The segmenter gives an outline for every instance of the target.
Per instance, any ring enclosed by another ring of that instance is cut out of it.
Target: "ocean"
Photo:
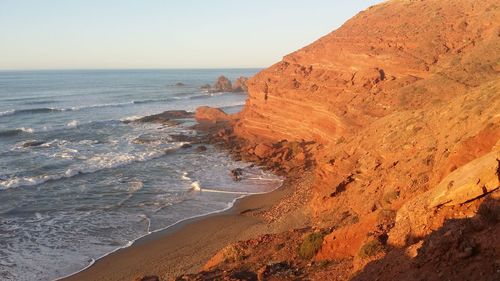
[[[259,69],[216,69],[210,70],[136,70],[28,71],[0,72],[0,280],[53,280],[81,270],[99,258],[120,248],[130,246],[134,240],[188,218],[223,210],[231,206],[236,198],[249,194],[272,191],[282,183],[278,177],[243,162],[235,162],[221,149],[207,144],[207,151],[200,152],[196,147],[182,148],[183,142],[175,141],[171,135],[196,135],[190,127],[195,120],[189,120],[175,127],[151,123],[125,122],[169,110],[193,110],[202,105],[220,107],[229,113],[239,111],[245,102],[246,93],[224,93],[210,94],[200,89],[203,84],[212,84],[219,75],[224,75],[233,80],[240,76],[253,76]],[[235,182],[229,172],[236,168],[245,168],[243,180]]]

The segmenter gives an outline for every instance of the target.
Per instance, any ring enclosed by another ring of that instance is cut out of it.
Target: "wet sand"
[[[95,264],[83,271],[61,280],[68,281],[81,281],[130,280],[147,275],[157,275],[163,280],[168,280],[184,273],[196,272],[219,250],[230,243],[251,238],[264,233],[273,233],[288,226],[282,225],[281,227],[271,226],[257,216],[251,216],[252,212],[266,210],[288,195],[291,191],[291,183],[286,179],[281,187],[269,193],[248,196],[236,201],[233,207],[223,212],[186,220],[166,229],[144,237],[136,241],[132,246],[117,251],[95,262]]]

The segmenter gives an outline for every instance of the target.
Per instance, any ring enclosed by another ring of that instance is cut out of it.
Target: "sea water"
[[[0,280],[52,280],[81,270],[100,257],[119,248],[128,246],[136,239],[187,218],[225,209],[237,198],[246,194],[266,192],[279,187],[280,179],[257,168],[248,168],[248,163],[232,161],[224,151],[212,146],[202,153],[194,148],[180,148],[185,143],[172,140],[171,135],[195,135],[188,122],[174,127],[151,123],[125,122],[169,110],[193,110],[202,105],[221,107],[229,112],[237,112],[245,102],[246,93],[224,93],[210,94],[200,88],[203,84],[212,83],[221,73],[232,80],[240,76],[252,76],[259,69],[219,69],[214,70],[96,70],[74,71],[28,71],[0,72]],[[245,167],[245,175],[241,181],[234,182],[230,174],[231,169]]]

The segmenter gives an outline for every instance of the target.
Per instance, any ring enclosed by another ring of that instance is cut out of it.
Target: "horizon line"
[[[260,67],[189,67],[167,68],[46,68],[28,69],[30,68],[24,69],[0,69],[0,72],[17,72],[38,71],[96,71],[101,70],[99,71],[112,70],[208,70],[231,69],[264,69],[270,66],[264,67]]]

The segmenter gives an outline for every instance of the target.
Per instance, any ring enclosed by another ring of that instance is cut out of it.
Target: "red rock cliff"
[[[246,141],[245,150],[262,160],[269,155],[272,163],[288,158],[273,150],[283,149],[283,143],[294,146],[301,156],[295,163],[313,163],[312,187],[301,194],[313,227],[328,230],[323,239],[317,231],[321,247],[313,256],[316,261],[336,261],[339,265],[327,269],[329,278],[339,275],[341,261],[348,261],[348,272],[354,273],[375,259],[381,260],[364,268],[356,280],[440,280],[444,271],[450,280],[490,280],[483,277],[498,275],[498,266],[489,261],[499,258],[498,232],[500,226],[497,222],[500,181],[500,6],[496,0],[429,0],[425,1],[397,0],[374,6],[360,13],[333,32],[304,48],[284,57],[282,61],[259,73],[248,81],[249,97],[242,112],[235,117],[234,134]],[[309,272],[314,280],[324,280],[318,274],[326,269],[314,269]],[[284,216],[293,211],[283,208],[278,215]],[[261,256],[276,254],[265,252],[270,246],[266,244]],[[283,234],[290,243],[293,234]],[[466,260],[473,255],[478,255],[474,261]]]
[[[390,1],[361,12],[338,29],[306,47],[284,57],[282,61],[259,73],[249,81],[249,97],[235,129],[236,134],[245,139],[275,142],[284,139],[314,141],[321,145],[314,153],[318,166],[318,178],[312,208],[318,215],[333,212],[332,206],[339,203],[331,189],[351,176],[354,180],[348,186],[357,193],[355,197],[345,199],[354,213],[367,214],[382,203],[384,194],[397,193],[402,198],[409,198],[434,186],[453,170],[492,150],[500,137],[500,17],[498,3],[492,0],[482,1],[461,0],[457,1],[430,0],[426,1]]]
[[[453,1],[433,0],[429,1],[390,1],[361,12],[338,29],[306,47],[287,56],[280,62],[256,75],[249,83],[250,96],[243,113],[243,117],[238,129],[239,134],[247,138],[257,137],[275,141],[281,139],[309,139],[327,143],[333,143],[342,137],[356,132],[377,120],[396,111],[421,108],[431,103],[447,102],[474,87],[498,78],[499,65],[498,8],[494,1],[473,1],[467,0]]]

